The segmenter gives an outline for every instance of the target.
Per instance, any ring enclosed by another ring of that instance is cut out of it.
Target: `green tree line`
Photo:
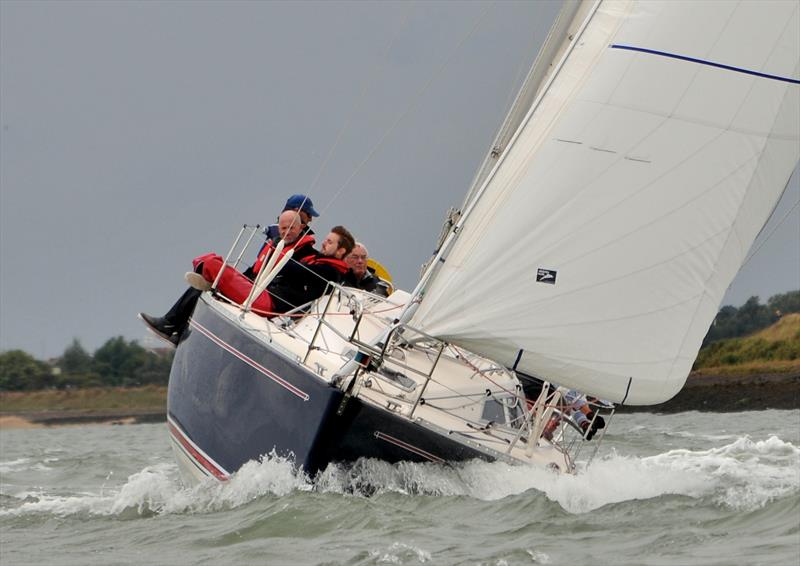
[[[163,354],[147,350],[134,341],[129,342],[120,336],[110,339],[92,354],[88,353],[76,338],[60,357],[50,363],[38,360],[22,350],[10,350],[0,354],[0,390],[11,391],[56,388],[116,386],[129,387],[151,384],[167,384],[174,353]]]
[[[760,304],[759,297],[755,296],[749,298],[742,307],[723,306],[715,318],[703,342],[704,347],[723,339],[743,337],[763,329],[773,324],[784,314],[800,312],[800,290],[771,296],[765,305]]]
[[[151,384],[167,384],[173,353],[161,354],[146,350],[135,341],[128,342],[121,336],[110,339],[92,354],[88,353],[76,338],[61,356],[51,363],[38,360],[22,350],[13,350],[0,353],[0,390],[10,391],[49,388],[112,386],[130,387]],[[712,324],[704,341],[704,351],[712,344],[724,339],[742,337],[767,327],[777,321],[782,315],[800,311],[800,290],[772,296],[765,305],[761,305],[758,297],[752,297],[741,307],[726,306],[721,309]],[[782,353],[770,351],[769,359]],[[725,355],[718,346],[713,353]],[[779,347],[771,344],[772,349]]]

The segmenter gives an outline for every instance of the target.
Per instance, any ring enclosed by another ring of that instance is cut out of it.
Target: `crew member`
[[[314,233],[309,225],[314,217],[319,217],[319,213],[314,209],[312,200],[308,196],[301,194],[296,194],[289,197],[286,202],[283,211],[297,211],[300,215],[303,229],[302,233],[313,235]],[[268,240],[272,240],[280,237],[279,229],[277,224],[273,224],[264,229]]]
[[[368,262],[369,256],[367,248],[361,242],[356,242],[352,252],[345,257],[345,262],[349,265],[349,270],[345,275],[342,282],[343,285],[360,289],[385,297],[389,295],[388,284],[377,276],[372,268],[368,268]]]
[[[223,259],[215,254],[207,254],[194,259],[195,272],[186,273],[186,279],[191,285],[162,317],[155,317],[142,312],[138,315],[155,334],[176,346],[188,324],[189,319],[202,292],[209,290],[217,274],[222,267]],[[296,247],[295,257],[298,261],[310,256],[315,256],[317,252],[313,249],[314,239],[311,235],[301,235],[303,228],[301,217],[298,212],[290,210],[280,214],[278,226],[281,237],[285,243],[283,254]],[[260,251],[255,263],[244,272],[255,278],[275,246],[275,241],[269,241]],[[231,274],[236,272],[231,270]]]
[[[339,283],[349,269],[343,258],[350,254],[355,244],[354,238],[348,230],[342,226],[335,226],[322,242],[320,251],[308,256],[297,262],[289,262],[267,288],[272,299],[272,312],[283,313],[305,304],[323,295],[329,282]]]

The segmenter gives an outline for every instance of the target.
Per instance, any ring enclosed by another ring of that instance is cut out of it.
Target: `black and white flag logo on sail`
[[[555,284],[557,272],[553,270],[541,268],[537,268],[536,281],[542,283]]]

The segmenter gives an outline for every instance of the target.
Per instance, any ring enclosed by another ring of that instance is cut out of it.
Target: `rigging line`
[[[501,108],[506,110],[506,116],[509,116],[514,110],[513,106],[525,87],[529,77],[538,62],[539,52],[535,47],[538,40],[538,35],[532,33],[529,42],[525,51],[526,57],[519,63],[514,80],[506,98],[506,102]],[[490,148],[490,152],[495,150],[496,141],[499,141],[506,127],[505,119],[500,125]],[[527,59],[530,53],[534,53],[534,58],[533,63]],[[561,15],[559,12],[553,25],[555,26]],[[549,36],[548,36],[542,45],[543,49]]]
[[[498,127],[486,154],[475,173],[459,209],[455,209],[456,215],[465,210],[473,195],[480,187],[483,181],[490,172],[518,128],[546,77],[548,70],[552,68],[552,62],[545,67],[545,61],[549,62],[563,45],[568,27],[580,6],[576,1],[570,7],[566,3],[559,11],[539,49],[535,49],[540,37],[532,32],[529,43],[524,51],[525,57],[520,63],[513,84],[518,86],[509,90],[505,105],[499,109],[505,109],[504,118]],[[448,217],[433,254],[435,256],[457,219],[448,212]],[[422,272],[428,268],[427,263],[423,265]],[[533,52],[533,61],[529,59]]]
[[[741,270],[758,252],[767,242],[789,216],[800,204],[800,200],[798,200],[783,216],[773,228],[758,245],[747,257],[740,267]]]
[[[361,90],[356,100],[347,119],[340,130],[326,157],[320,167],[316,176],[309,186],[308,193],[313,192],[323,173],[345,134],[348,131],[357,112],[362,106],[362,102],[365,98],[369,88],[377,82],[375,79],[381,74],[385,66],[385,62],[392,48],[400,35],[401,30],[406,26],[415,3],[411,3],[400,25],[397,29],[381,55],[378,59],[379,67],[371,74],[372,80],[365,79],[362,85]]]
[[[515,391],[510,391],[486,375],[474,364],[465,356],[462,350],[453,344],[448,344],[448,348],[451,352],[455,351],[458,356],[476,373],[472,375],[477,375],[485,379],[503,391],[517,398],[521,397],[521,394]]]
[[[469,31],[459,42],[443,62],[429,78],[423,86],[412,98],[410,103],[406,108],[390,126],[388,130],[383,134],[374,147],[370,150],[365,158],[356,167],[352,173],[335,193],[329,203],[325,207],[323,211],[327,209],[332,203],[336,201],[345,189],[361,170],[372,158],[394,130],[416,105],[424,94],[452,61],[454,57],[466,42],[476,31],[490,9],[495,3],[486,4],[486,6]]]

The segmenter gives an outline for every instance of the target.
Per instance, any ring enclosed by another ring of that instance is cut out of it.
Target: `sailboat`
[[[594,399],[591,418],[612,417],[615,404],[650,405],[666,401],[680,391],[725,291],[782,194],[800,157],[800,6],[794,2],[601,0],[566,2],[460,208],[450,214],[436,252],[413,292],[397,291],[387,298],[333,285],[325,296],[284,316],[264,318],[251,310],[252,296],[240,305],[216,285],[201,297],[177,349],[169,383],[167,424],[184,477],[226,479],[246,462],[274,454],[289,456],[307,473],[319,472],[332,462],[352,462],[360,458],[437,463],[479,459],[545,467],[571,474],[588,436],[570,414],[575,391]],[[226,269],[235,269],[258,228],[245,226],[225,260]],[[525,397],[525,384],[539,387]]]

